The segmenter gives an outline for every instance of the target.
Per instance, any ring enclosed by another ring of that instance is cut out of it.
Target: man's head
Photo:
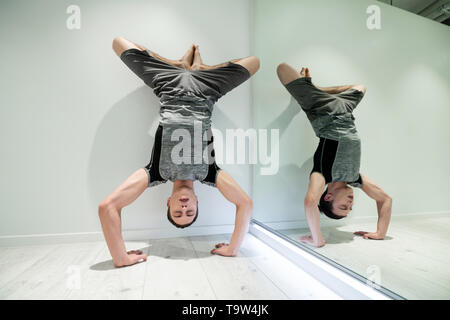
[[[319,210],[323,213],[330,218],[335,219],[341,219],[347,216],[352,209],[353,203],[353,189],[350,187],[345,185],[345,186],[334,188],[332,192],[329,192],[328,187],[323,194],[319,202]]]
[[[173,191],[172,195],[168,198],[167,203],[168,208],[167,213],[168,220],[174,225],[179,228],[184,228],[190,226],[197,219],[198,213],[198,200],[195,194],[193,189],[188,187],[181,187]]]

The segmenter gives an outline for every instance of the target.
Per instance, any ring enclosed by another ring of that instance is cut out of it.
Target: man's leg
[[[231,62],[242,65],[243,66],[249,71],[250,75],[251,76],[252,76],[259,70],[260,66],[260,61],[258,57],[254,56],[250,56],[248,57],[237,59],[231,60]]]
[[[338,94],[350,89],[355,89],[362,92],[364,95],[366,91],[366,89],[364,85],[343,85],[341,86],[323,87],[315,86],[319,89],[325,92],[332,94]]]
[[[240,64],[248,70],[251,76],[255,74],[258,70],[260,66],[260,62],[258,57],[254,56],[249,56],[249,57],[234,59],[230,61],[233,63]],[[224,62],[220,64],[210,66],[204,64],[201,58],[199,50],[198,45],[195,46],[194,59],[191,68],[193,70],[209,70],[214,69],[228,65],[228,61]]]
[[[310,77],[309,68],[304,68],[299,72],[293,67],[286,63],[283,63],[278,66],[277,71],[278,76],[283,85],[285,85],[290,82],[299,78],[304,77]],[[349,89],[355,89],[365,93],[366,89],[364,85],[347,85],[328,87],[320,87],[315,85],[316,88],[330,94],[335,94],[340,93]]]
[[[308,68],[303,68],[299,71],[287,63],[281,63],[277,68],[277,74],[281,83],[288,91],[291,95],[299,104],[304,111],[319,107],[331,99],[333,99],[333,97],[327,93],[320,90],[312,84],[310,74]]]
[[[277,74],[281,83],[285,85],[297,79],[302,77],[306,77],[306,69],[302,68],[302,71],[300,72],[290,65],[286,63],[281,63],[277,68]]]
[[[122,53],[126,50],[133,48],[140,50],[146,50],[154,57],[160,60],[177,67],[184,68],[185,66],[185,61],[181,59],[177,60],[173,60],[165,58],[150,50],[141,45],[132,42],[122,37],[116,37],[113,41],[112,47],[116,54],[120,57]]]
[[[122,237],[121,222],[121,209],[130,204],[137,199],[148,186],[148,176],[144,169],[141,168],[135,172],[101,202],[98,209],[98,213],[100,218],[104,235],[115,266],[117,267],[131,265],[137,263],[142,259],[146,260],[147,256],[140,251],[134,251],[126,252],[125,244]]]

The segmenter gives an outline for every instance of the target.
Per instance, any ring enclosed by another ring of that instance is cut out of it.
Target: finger
[[[216,254],[220,255],[221,253],[219,252],[222,252],[218,249],[213,249],[212,251],[211,249],[211,254]]]
[[[142,259],[142,261],[146,261],[147,259],[147,255],[145,254],[142,254],[138,255],[134,255],[132,259],[133,262],[136,263],[140,262]]]

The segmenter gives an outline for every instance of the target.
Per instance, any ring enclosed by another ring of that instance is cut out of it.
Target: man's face
[[[353,189],[348,186],[347,186],[334,190],[333,194],[327,194],[324,200],[333,202],[333,210],[332,210],[335,215],[342,216],[347,216],[352,209],[353,203]]]
[[[185,225],[190,223],[194,218],[197,212],[198,200],[195,194],[192,189],[188,188],[180,188],[177,192],[173,193],[171,197],[168,198],[167,204],[170,208],[170,214],[174,222],[181,225]]]

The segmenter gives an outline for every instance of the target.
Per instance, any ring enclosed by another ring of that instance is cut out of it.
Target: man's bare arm
[[[318,203],[323,192],[325,184],[325,179],[319,173],[313,172],[311,175],[307,193],[304,200],[304,204],[305,212],[309,228],[311,232],[311,236],[302,237],[301,241],[314,246],[319,247],[325,245],[325,240],[321,234],[320,225],[320,212],[318,208]]]
[[[148,182],[148,176],[144,169],[139,169],[129,177],[100,203],[98,212],[106,242],[116,267],[120,267],[134,264],[140,261],[141,259],[146,260],[147,256],[140,250],[127,252],[125,246],[122,236],[121,225],[121,212],[124,207],[130,204],[134,201],[146,190]]]
[[[248,230],[248,227],[252,212],[252,201],[248,195],[240,187],[237,183],[228,173],[221,169],[217,178],[217,187],[227,200],[235,204],[236,208],[235,227],[229,245],[223,243],[216,245],[216,249],[212,249],[211,253],[215,253],[227,256],[237,256],[239,249]]]
[[[377,231],[374,233],[372,233],[361,231],[356,232],[355,234],[364,236],[364,238],[375,239],[380,240],[385,238],[390,221],[391,216],[392,204],[392,198],[371,180],[365,176],[362,176],[363,181],[363,185],[362,190],[371,198],[375,200],[377,205],[378,215]]]

